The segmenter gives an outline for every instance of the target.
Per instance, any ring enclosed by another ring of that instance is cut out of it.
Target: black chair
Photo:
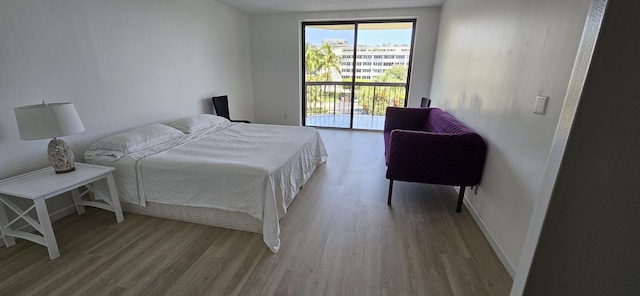
[[[252,122],[245,120],[234,120],[230,119],[229,114],[228,96],[227,95],[224,95],[220,96],[212,97],[215,115],[217,115],[225,118],[228,119],[233,122],[237,122],[250,123]]]
[[[429,108],[431,103],[431,99],[424,97],[422,97],[420,107],[423,108]]]

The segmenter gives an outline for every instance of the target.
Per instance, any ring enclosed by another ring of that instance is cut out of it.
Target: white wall
[[[513,277],[522,250],[535,202],[539,195],[546,162],[564,99],[589,5],[589,0],[569,0],[565,1],[545,0],[538,1],[518,0],[448,0],[443,8],[431,96],[434,105],[444,109],[480,133],[489,144],[488,157],[482,181],[477,196],[467,190],[468,206],[509,272]],[[538,94],[550,97],[544,116],[533,114],[534,100]]]
[[[564,155],[544,222],[523,295],[640,295],[640,264],[639,244],[640,206],[638,199],[640,168],[640,121],[637,114],[640,109],[640,84],[636,83],[640,75],[640,20],[638,16],[640,1],[613,0],[605,1],[595,1],[608,3],[600,31]]]
[[[46,147],[48,140],[20,141],[13,111],[13,107],[39,103],[44,99],[50,102],[73,102],[86,128],[84,133],[65,137],[79,161],[90,144],[105,136],[149,123],[167,121],[189,115],[211,112],[210,101],[205,100],[213,95],[230,94],[231,115],[238,118],[254,119],[248,15],[222,4],[208,0],[133,0],[2,0],[0,4],[0,156],[0,178],[47,166]],[[70,204],[65,198],[57,208]]]
[[[590,13],[594,19],[602,12],[603,3],[607,5],[604,17],[570,134],[535,252],[528,277],[522,277],[526,282],[525,289],[515,283],[512,295],[561,295],[640,295],[640,254],[637,249],[640,244],[640,203],[638,198],[640,169],[640,156],[638,152],[640,145],[640,121],[637,116],[640,109],[640,85],[637,81],[640,76],[640,21],[638,17],[640,2],[620,0],[595,0],[601,10]]]
[[[411,75],[409,101],[409,106],[419,106],[420,98],[429,94],[431,90],[430,83],[432,76],[440,12],[440,8],[416,8],[414,9],[381,10],[311,13],[293,13],[254,15],[250,15],[251,47],[253,78],[253,86],[256,121],[262,123],[294,125],[299,125],[301,121],[301,69],[300,65],[301,57],[301,22],[315,20],[343,20],[366,19],[395,18],[417,18],[416,41],[414,45],[414,56]],[[286,112],[288,119],[283,119]]]

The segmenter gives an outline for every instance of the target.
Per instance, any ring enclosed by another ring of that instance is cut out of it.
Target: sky
[[[358,33],[358,45],[367,45],[371,46],[380,45],[384,43],[396,44],[400,45],[403,44],[410,45],[411,39],[411,29],[396,29],[394,30],[360,30]],[[353,45],[354,34],[353,30],[332,30],[312,28],[306,28],[306,32],[305,41],[313,45],[320,45],[322,40],[327,39],[344,39],[348,41],[350,45]]]

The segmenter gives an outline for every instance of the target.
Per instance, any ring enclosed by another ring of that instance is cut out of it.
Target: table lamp
[[[43,100],[43,104],[25,106],[14,108],[16,118],[21,140],[38,140],[42,139],[53,138],[48,145],[48,158],[56,173],[58,174],[70,172],[75,170],[73,153],[68,144],[58,137],[79,133],[85,130],[73,104],[68,102],[46,104]]]

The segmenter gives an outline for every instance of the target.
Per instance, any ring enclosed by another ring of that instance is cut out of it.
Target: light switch
[[[534,113],[537,114],[544,115],[545,113],[546,105],[549,97],[545,96],[537,96],[536,99],[534,109]]]

